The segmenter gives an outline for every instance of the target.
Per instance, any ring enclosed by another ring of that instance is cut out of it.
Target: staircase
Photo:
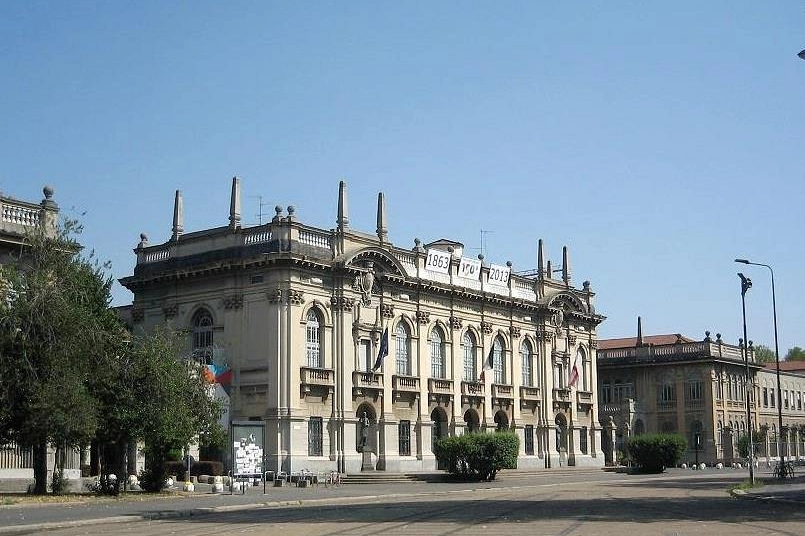
[[[382,471],[375,471],[371,472],[367,471],[365,472],[343,475],[342,480],[342,484],[360,484],[364,485],[369,484],[386,484],[409,483],[426,482],[433,481],[442,477],[441,473],[423,473],[419,474],[407,473],[393,473]]]

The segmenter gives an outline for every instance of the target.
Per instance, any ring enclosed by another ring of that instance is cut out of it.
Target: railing
[[[166,260],[170,258],[171,253],[169,248],[165,248],[158,250],[152,251],[148,251],[145,253],[143,262],[146,263],[158,262]]]
[[[353,371],[353,386],[357,387],[379,389],[383,388],[383,374],[371,372],[372,371]]]
[[[300,369],[301,383],[305,385],[311,385],[334,386],[334,370],[330,369],[309,367],[301,367]]]
[[[568,402],[570,401],[570,389],[553,389],[553,399],[557,401],[561,401]]]
[[[504,398],[513,399],[513,389],[512,385],[500,384],[492,384],[492,396],[496,398]]]
[[[2,204],[2,221],[22,226],[33,227],[39,225],[40,213],[40,209],[36,208],[37,209],[16,205],[9,205],[7,201]]]
[[[448,379],[443,379],[429,378],[428,383],[429,392],[433,393],[452,394],[453,390],[453,381]]]
[[[577,399],[578,404],[592,404],[593,397],[591,392],[583,391],[576,391]]]
[[[416,259],[413,254],[397,251],[395,251],[394,254],[397,259],[405,268],[409,276],[416,276]]]
[[[272,238],[272,234],[270,230],[266,229],[263,229],[258,231],[244,233],[243,237],[243,241],[244,245],[250,245],[269,242]]]
[[[331,237],[329,233],[325,233],[308,230],[299,230],[299,242],[303,244],[318,247],[329,249],[331,248]]]
[[[539,400],[540,396],[540,390],[538,387],[526,386],[520,386],[520,398],[524,400]]]
[[[394,390],[400,391],[419,392],[419,377],[394,375],[392,381]]]
[[[485,391],[485,387],[483,383],[478,382],[466,381],[462,381],[462,394],[468,396],[473,396],[480,397],[484,396]]]
[[[670,401],[657,401],[657,410],[662,411],[666,411],[675,410],[677,405],[675,400]]]

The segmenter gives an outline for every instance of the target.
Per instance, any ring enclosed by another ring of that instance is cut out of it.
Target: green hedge
[[[434,453],[440,464],[446,466],[449,472],[468,480],[493,480],[499,470],[516,468],[519,445],[519,438],[513,433],[505,432],[495,433],[471,433],[460,436],[443,438],[436,441],[434,447]]]
[[[627,450],[632,461],[643,473],[662,473],[666,467],[675,467],[688,446],[685,440],[680,434],[643,434],[629,439],[627,443]]]

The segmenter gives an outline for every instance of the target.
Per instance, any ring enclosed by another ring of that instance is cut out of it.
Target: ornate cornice
[[[449,324],[451,328],[452,329],[456,330],[457,329],[461,329],[463,325],[462,319],[452,316],[449,319]]]
[[[381,314],[383,318],[393,318],[394,316],[394,309],[392,305],[384,304],[381,309]]]
[[[231,309],[240,309],[243,304],[243,294],[233,294],[233,295],[226,297],[223,301],[224,308],[228,310]]]
[[[487,335],[491,334],[493,330],[492,324],[488,322],[482,321],[480,325],[482,332]]]
[[[170,303],[169,304],[165,304],[162,308],[165,318],[173,318],[177,316],[178,312],[178,304],[174,303]]]
[[[270,303],[281,303],[283,300],[283,294],[282,289],[277,288],[267,293],[267,298]]]
[[[341,296],[332,296],[331,299],[331,304],[334,309],[347,312],[352,310],[356,301],[352,298]]]
[[[429,323],[429,320],[430,312],[426,311],[418,311],[416,312],[416,316],[417,322],[421,325],[425,325]]]
[[[521,335],[521,328],[513,326],[511,326],[509,330],[510,334],[512,338],[519,338]]]
[[[304,293],[301,291],[293,289],[289,289],[287,292],[287,303],[294,305],[300,305],[304,303]]]

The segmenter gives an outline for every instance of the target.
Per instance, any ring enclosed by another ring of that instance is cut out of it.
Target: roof
[[[780,371],[785,372],[801,374],[805,374],[805,361],[797,360],[791,361],[780,361]],[[770,362],[765,364],[765,367],[767,370],[776,371],[776,362]]]
[[[643,343],[647,345],[665,345],[674,344],[678,341],[682,343],[698,342],[697,340],[676,334],[666,334],[662,335],[651,335],[643,337]],[[637,346],[637,337],[629,337],[631,338],[601,339],[598,342],[598,349],[632,348]]]

